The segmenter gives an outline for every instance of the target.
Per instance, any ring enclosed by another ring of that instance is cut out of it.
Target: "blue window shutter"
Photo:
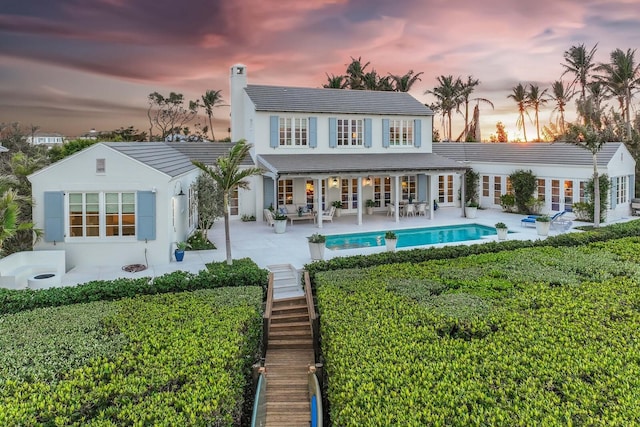
[[[610,192],[611,196],[610,199],[611,209],[615,208],[617,204],[617,180],[614,176],[614,178],[611,178]]]
[[[332,117],[330,118],[329,119],[329,147],[334,149],[337,145],[337,119]]]
[[[139,191],[137,194],[137,240],[156,240],[156,194],[150,191]]]
[[[309,145],[312,149],[317,147],[317,117],[310,117],[309,120]]]
[[[383,119],[382,122],[382,143],[384,148],[388,148],[390,144],[390,123],[389,119]]]
[[[414,120],[414,146],[419,148],[420,146],[421,148],[421,138],[422,140],[421,133],[421,125],[422,121],[419,119],[415,119],[417,120]]]
[[[364,146],[368,148],[372,147],[372,119],[368,118],[364,118]]]
[[[64,193],[60,191],[56,191],[54,192],[44,192],[44,241],[49,242],[64,242]]]
[[[279,147],[279,117],[277,116],[270,116],[270,147],[275,148]]]

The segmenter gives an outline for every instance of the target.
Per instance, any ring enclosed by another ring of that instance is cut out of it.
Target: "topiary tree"
[[[196,199],[198,216],[198,229],[202,231],[204,238],[208,240],[208,231],[213,225],[216,218],[220,218],[224,215],[223,204],[223,193],[220,188],[213,179],[207,174],[202,174],[193,182],[192,187],[196,195]]]
[[[515,202],[518,212],[523,213],[528,213],[532,197],[537,187],[537,178],[530,169],[527,171],[523,170],[517,170],[508,176],[509,177],[514,193]]]
[[[479,202],[479,195],[478,191],[480,175],[478,172],[473,171],[473,169],[469,169],[465,175],[465,186],[466,190],[465,195],[465,204],[471,201],[475,202]]]

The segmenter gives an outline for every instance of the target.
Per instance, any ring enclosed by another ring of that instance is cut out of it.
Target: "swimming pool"
[[[477,224],[467,224],[463,225],[441,226],[435,227],[394,230],[398,238],[397,247],[406,247],[419,246],[442,243],[447,243],[474,240],[478,240],[485,236],[496,235],[496,231],[494,227],[485,226]],[[335,235],[330,235],[326,236],[326,248],[333,250],[337,250],[383,246],[385,245],[384,235],[386,231],[377,231],[373,232],[369,232]]]

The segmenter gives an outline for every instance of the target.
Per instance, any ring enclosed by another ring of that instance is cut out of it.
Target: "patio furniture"
[[[407,203],[404,208],[405,212],[405,216],[413,216],[415,217],[416,210],[414,204],[412,203]]]
[[[267,223],[268,226],[273,226],[276,224],[275,223],[272,212],[268,209],[264,209],[263,212],[264,218]]]
[[[294,221],[307,221],[312,220],[315,224],[316,218],[316,216],[314,212],[309,211],[300,215],[299,214],[289,215],[289,219],[292,226]]]
[[[528,215],[528,216],[522,219],[521,220],[521,226],[525,227],[529,225],[530,223],[535,228],[536,218],[540,216],[541,215]],[[560,211],[552,216],[549,221],[553,224],[556,221],[566,221],[566,219],[560,218],[568,212],[566,211]]]
[[[424,202],[419,204],[418,205],[417,210],[418,216],[427,216],[427,206],[426,202]]]
[[[323,222],[328,221],[332,222],[335,212],[336,209],[333,205],[330,209],[322,214],[322,220]]]
[[[391,203],[387,204],[387,216],[394,216],[395,214],[395,205],[392,201]]]

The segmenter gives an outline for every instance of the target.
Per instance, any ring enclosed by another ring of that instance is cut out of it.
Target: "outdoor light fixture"
[[[181,182],[177,181],[175,186],[174,188],[174,192],[176,196],[183,196],[187,195],[183,192]],[[179,192],[177,193],[175,193],[175,191],[179,186]]]
[[[339,179],[336,177],[332,177],[330,181],[330,187],[334,188],[338,188],[339,186]]]
[[[368,176],[363,179],[363,185],[366,186],[370,186],[372,184],[372,180],[370,176]]]

